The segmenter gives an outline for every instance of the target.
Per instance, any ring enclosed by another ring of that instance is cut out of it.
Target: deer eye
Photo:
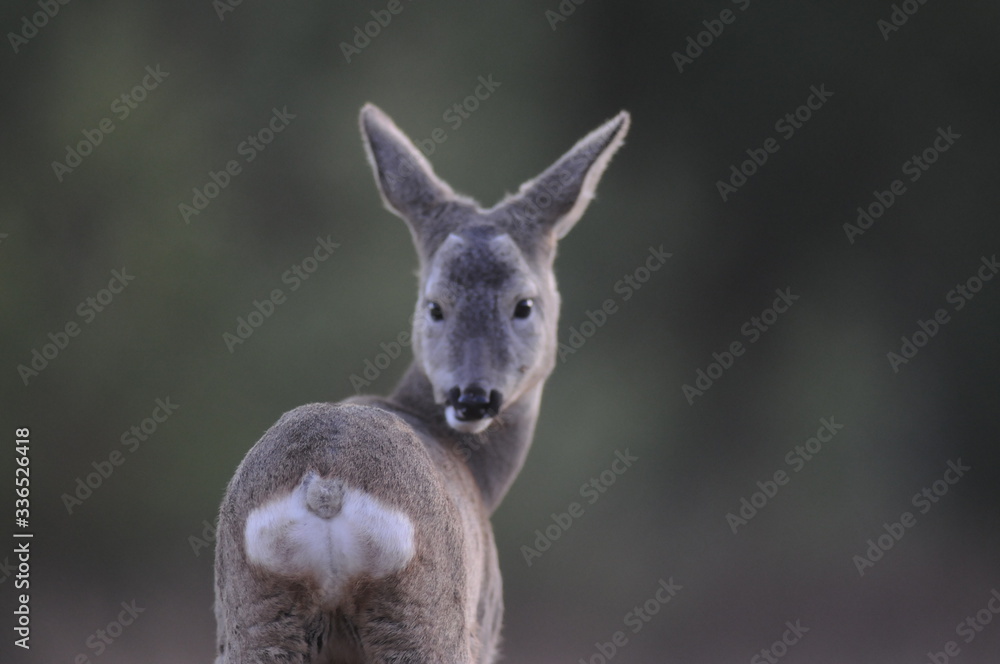
[[[529,317],[532,311],[534,304],[533,300],[529,298],[518,301],[514,310],[514,317],[520,319],[525,319]]]
[[[429,302],[427,305],[428,313],[432,321],[439,321],[443,320],[444,316],[443,311],[441,307],[438,303],[434,302]]]

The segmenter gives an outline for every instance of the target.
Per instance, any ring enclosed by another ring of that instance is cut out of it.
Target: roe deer
[[[216,569],[217,664],[394,662],[441,664],[489,663],[496,659],[503,606],[500,574],[490,518],[520,470],[531,443],[544,383],[556,363],[559,298],[553,272],[556,244],[581,217],[608,162],[622,143],[631,119],[624,111],[582,139],[551,167],[488,210],[455,192],[435,175],[427,160],[384,113],[369,103],[359,114],[363,140],[385,206],[408,224],[419,256],[419,288],[412,336],[414,360],[390,397],[358,396],[342,402],[304,405],[283,415],[249,451],[230,482],[221,507],[217,532]]]

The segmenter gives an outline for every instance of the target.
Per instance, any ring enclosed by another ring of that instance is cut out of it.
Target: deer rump
[[[337,404],[309,404],[286,413],[248,452],[230,482],[220,510],[216,556],[217,664],[442,662],[488,664],[496,660],[503,606],[499,565],[490,519],[523,465],[533,437],[544,383],[556,364],[560,299],[553,271],[557,243],[576,224],[593,197],[597,182],[628,130],[630,117],[624,111],[583,138],[549,168],[489,209],[457,193],[435,175],[425,157],[383,112],[367,104],[359,117],[365,147],[384,205],[408,224],[419,257],[419,284],[412,336],[413,362],[390,396],[357,396]]]

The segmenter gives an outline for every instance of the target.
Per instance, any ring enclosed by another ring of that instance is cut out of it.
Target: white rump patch
[[[345,585],[358,576],[384,577],[403,569],[415,555],[414,530],[411,521],[404,513],[386,506],[371,495],[345,486],[336,478],[322,478],[310,471],[290,494],[272,501],[252,511],[247,519],[245,537],[247,557],[253,563],[279,576],[311,579],[319,583],[325,604],[334,605],[342,598]]]

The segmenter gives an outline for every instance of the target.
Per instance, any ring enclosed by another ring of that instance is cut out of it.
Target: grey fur
[[[306,487],[306,503],[310,511],[323,519],[330,519],[338,515],[342,508],[345,491],[343,481],[338,478],[320,478],[314,471],[307,474],[302,482]]]
[[[414,362],[390,397],[360,396],[338,404],[312,404],[289,411],[249,451],[230,483],[220,511],[216,557],[217,664],[397,662],[488,663],[496,659],[503,606],[497,554],[489,519],[522,466],[532,439],[544,382],[556,363],[559,298],[552,269],[556,245],[583,214],[602,172],[627,133],[630,118],[624,111],[587,136],[545,172],[488,210],[457,194],[436,176],[425,158],[380,109],[366,104],[359,117],[365,146],[384,204],[408,224],[420,259],[419,290],[413,336]],[[345,491],[360,492],[410,519],[415,553],[403,569],[383,577],[360,574],[332,607],[322,602],[316,580],[272,574],[248,561],[245,542],[247,518],[256,509],[293,494],[297,487],[304,490],[308,509],[334,525],[343,515]],[[481,433],[462,433],[445,416],[448,390],[475,384],[503,395],[501,411]],[[513,318],[514,306],[530,298],[532,306],[527,318]],[[430,302],[436,303],[444,317],[437,321],[427,314]]]

